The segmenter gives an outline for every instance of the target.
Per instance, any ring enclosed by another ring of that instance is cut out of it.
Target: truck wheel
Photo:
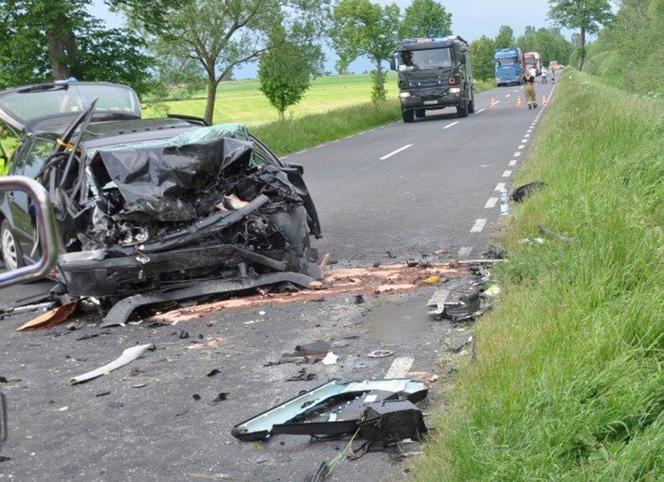
[[[475,110],[474,99],[469,103],[468,108],[468,113],[473,114],[475,113]]]
[[[415,112],[415,116],[418,118],[423,118],[426,116],[426,112],[425,109],[417,109]]]
[[[9,270],[13,270],[24,266],[25,265],[21,248],[18,240],[11,229],[8,221],[4,220],[0,227],[0,243],[3,261],[6,269]]]
[[[402,113],[402,118],[405,123],[409,123],[414,121],[414,111],[412,110],[403,110]]]
[[[467,100],[464,103],[457,106],[457,116],[462,118],[468,116],[469,109]]]

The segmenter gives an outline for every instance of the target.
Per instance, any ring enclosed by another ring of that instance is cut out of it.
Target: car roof
[[[99,98],[93,121],[105,121],[117,119],[141,119],[140,101],[134,90],[125,85],[106,82],[90,82],[69,80],[67,81],[36,84],[15,87],[0,91],[0,121],[17,133],[27,134],[38,133],[62,133],[84,109],[89,98],[85,99],[82,92],[87,91],[88,95],[92,93],[91,87],[97,87],[101,89],[113,88],[114,93],[122,92],[126,99],[132,106],[132,110],[114,111],[108,107],[109,98]],[[43,107],[43,112],[20,112],[19,110],[27,105],[28,96],[42,96],[51,94],[55,96],[62,92],[77,104],[78,110],[68,109],[60,105],[60,111],[49,112],[47,107]]]

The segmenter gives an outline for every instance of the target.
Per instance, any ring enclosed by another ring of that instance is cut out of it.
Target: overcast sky
[[[504,24],[512,27],[517,35],[521,34],[527,25],[532,25],[538,28],[551,25],[547,18],[548,0],[438,0],[452,14],[453,32],[471,41],[483,35],[494,37],[497,33],[500,26]],[[109,12],[102,0],[94,0],[92,14],[103,19],[111,26],[118,26],[122,24],[122,18]],[[235,73],[236,78],[255,77],[255,66],[249,65],[244,67]],[[370,63],[365,60],[358,60],[351,65],[352,70],[358,72],[371,69]],[[327,60],[326,65],[326,70],[333,70],[334,62],[334,53],[326,49]],[[411,0],[395,0],[397,4],[403,9],[410,5]],[[378,0],[381,4],[392,3],[388,0]]]

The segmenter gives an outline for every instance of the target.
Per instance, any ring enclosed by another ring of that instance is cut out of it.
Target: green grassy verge
[[[262,124],[251,128],[251,132],[263,141],[278,154],[283,155],[311,147],[401,119],[401,114],[398,100],[394,99],[378,103],[366,103],[338,109],[320,114],[314,114],[299,118]]]
[[[664,183],[664,102],[648,99],[605,85],[585,75],[566,71],[519,181],[542,179],[548,186],[517,208],[502,240],[512,255],[495,273],[503,291],[500,307],[477,323],[477,359],[462,370],[447,405],[435,418],[438,434],[414,469],[417,481],[522,480],[664,480]],[[522,245],[519,240],[538,235],[538,224],[577,237],[573,244],[549,239],[542,245]]]

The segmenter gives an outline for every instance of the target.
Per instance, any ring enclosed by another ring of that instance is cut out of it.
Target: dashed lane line
[[[509,166],[511,167],[516,166],[517,162],[517,160],[516,159],[509,161]]]
[[[521,155],[521,151],[518,151],[514,153],[513,157],[520,157]]]
[[[385,160],[409,148],[414,144],[408,144],[389,153],[381,157],[380,160]]]
[[[524,149],[526,147],[525,144],[520,144],[517,149],[520,150]]]
[[[401,379],[406,378],[406,376],[410,370],[414,362],[414,358],[410,357],[397,357],[392,363],[390,367],[383,378],[388,379]]]
[[[490,197],[486,203],[484,207],[486,208],[484,209],[494,209],[498,201],[498,198],[496,197]]]
[[[507,178],[509,178],[512,174],[512,170],[505,170],[502,175],[502,177]]]
[[[479,233],[483,231],[485,226],[487,222],[487,219],[481,218],[476,220],[470,231],[472,233]]]
[[[495,191],[503,191],[501,190],[506,189],[506,183],[502,182],[499,182],[496,186]]]
[[[476,112],[478,114],[483,112],[487,109],[483,108],[479,110]]]
[[[473,248],[474,247],[461,247],[458,252],[458,258],[461,259],[465,259],[469,258],[472,252]]]
[[[459,122],[460,121],[456,121],[452,123],[447,125],[444,127],[442,128],[444,129],[448,129],[458,124]]]

